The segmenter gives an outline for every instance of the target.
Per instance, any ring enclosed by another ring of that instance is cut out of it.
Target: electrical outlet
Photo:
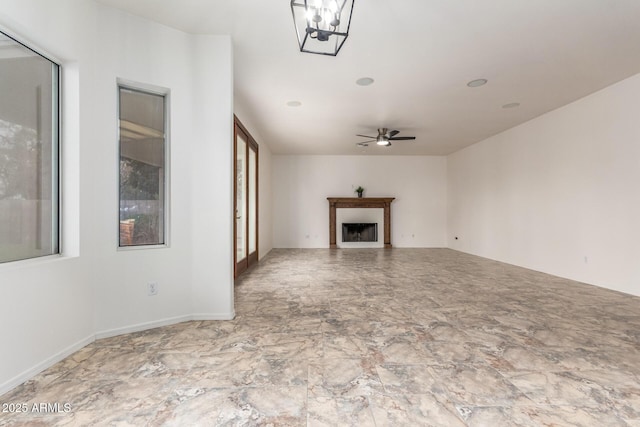
[[[154,296],[158,294],[158,284],[154,282],[150,282],[152,283],[148,283],[148,296]]]

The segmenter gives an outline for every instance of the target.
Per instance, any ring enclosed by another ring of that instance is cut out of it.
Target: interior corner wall
[[[86,65],[80,77],[85,81],[85,95],[102,101],[89,104],[86,98],[81,105],[81,123],[83,127],[81,169],[81,210],[83,221],[81,258],[90,263],[95,274],[91,281],[95,295],[95,328],[99,338],[142,328],[159,320],[179,318],[191,313],[190,287],[194,272],[187,267],[192,257],[192,236],[189,229],[193,200],[188,190],[193,181],[190,175],[190,152],[185,146],[184,140],[194,141],[197,135],[191,114],[194,110],[190,51],[193,43],[188,35],[104,6],[96,5],[93,31],[77,35],[94,45],[95,54],[84,58]],[[169,89],[169,168],[167,176],[169,180],[169,247],[152,249],[132,249],[118,250],[117,220],[118,184],[118,164],[117,93],[117,79]],[[152,298],[147,295],[147,283],[157,283],[158,294]],[[166,58],[166,52],[171,52],[173,59]]]
[[[4,329],[0,357],[0,395],[96,338],[197,318],[233,318],[232,211],[232,156],[231,143],[233,110],[232,49],[229,36],[192,36],[87,0],[2,0],[0,27],[58,60],[62,64],[63,86],[62,188],[63,256],[0,264],[0,324],[13,326]],[[168,247],[137,250],[118,250],[118,181],[117,78],[170,89],[170,234]],[[147,296],[148,282],[158,283],[157,296]]]
[[[359,186],[365,187],[364,197],[396,197],[391,206],[391,242],[394,247],[445,247],[446,240],[446,158],[434,156],[349,156],[273,155],[273,202],[274,248],[329,248],[329,205],[326,197],[355,197],[354,189]]]
[[[640,220],[640,123],[637,118],[640,107],[640,75],[636,75],[584,98],[448,156],[448,246],[454,249],[548,273],[640,296]]]

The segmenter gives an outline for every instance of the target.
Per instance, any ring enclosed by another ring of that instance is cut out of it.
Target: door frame
[[[258,262],[259,234],[259,150],[258,144],[234,113],[233,161],[234,180],[233,193],[234,197],[233,208],[233,241],[234,279]],[[243,223],[244,228],[245,244],[247,254],[245,258],[241,260],[237,260],[237,220],[236,220],[238,188],[237,183],[237,138],[240,133],[244,136],[247,142],[246,147],[245,158],[247,163],[246,167],[247,175],[244,180],[246,199],[244,202],[245,221]],[[256,210],[255,223],[255,252],[249,253],[249,231],[250,185],[255,186],[255,206]],[[256,162],[255,175],[254,182],[250,182],[249,175],[249,153],[251,149],[255,152]]]

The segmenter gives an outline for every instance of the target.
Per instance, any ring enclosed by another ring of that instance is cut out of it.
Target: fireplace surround
[[[380,208],[384,209],[384,220],[383,229],[384,249],[392,248],[391,239],[391,203],[395,198],[391,197],[369,198],[360,198],[328,197],[329,207],[329,230],[330,248],[337,248],[336,239],[336,209],[341,208]]]

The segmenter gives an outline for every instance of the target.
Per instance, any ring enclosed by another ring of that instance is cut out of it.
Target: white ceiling
[[[640,0],[355,0],[350,36],[336,58],[299,52],[289,0],[135,0],[98,0],[103,3],[190,33],[209,34],[231,34],[234,47],[235,100],[275,154],[361,154],[448,154],[571,102],[618,81],[640,72]],[[415,135],[417,140],[396,142],[389,148],[372,145],[365,149],[356,146],[357,134],[375,135],[378,126],[401,130],[400,136]],[[476,78],[487,78],[488,85],[470,89],[466,84]],[[361,77],[373,77],[376,83],[367,87],[356,86],[355,81]],[[503,105],[515,102],[522,104],[518,108],[504,109]],[[287,107],[287,101],[301,101],[301,107]]]

